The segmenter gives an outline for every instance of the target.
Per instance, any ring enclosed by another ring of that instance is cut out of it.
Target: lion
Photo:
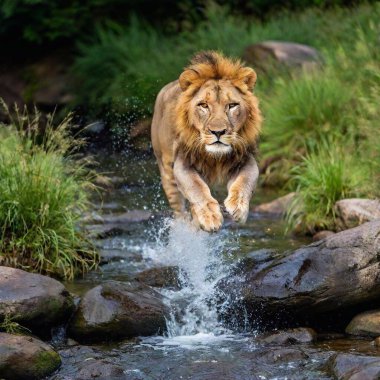
[[[223,224],[223,215],[219,203],[211,194],[210,187],[216,183],[223,183],[227,185],[228,195],[224,202],[225,210],[238,222],[244,223],[248,217],[250,200],[257,183],[259,172],[256,160],[256,148],[262,120],[257,98],[252,93],[257,77],[253,69],[245,66],[238,60],[232,60],[215,51],[204,51],[195,55],[177,80],[168,84],[159,92],[155,104],[151,130],[152,144],[161,175],[162,185],[175,216],[182,216],[186,215],[185,200],[189,203],[192,218],[195,224],[207,232],[217,231]]]

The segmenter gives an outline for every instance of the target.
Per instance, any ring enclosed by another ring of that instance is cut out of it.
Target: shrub
[[[292,169],[292,182],[296,192],[295,198],[287,214],[288,228],[295,228],[299,231],[313,232],[323,229],[333,229],[335,219],[334,208],[335,202],[346,197],[359,196],[368,192],[368,174],[365,166],[361,165],[360,159],[352,152],[348,151],[344,144],[340,141],[329,140],[323,140],[319,146],[304,156],[299,164]]]
[[[349,130],[352,119],[352,96],[350,91],[337,79],[331,75],[319,72],[313,75],[303,75],[300,79],[290,80],[282,80],[278,86],[276,93],[268,104],[265,114],[266,118],[264,141],[261,148],[268,154],[281,154],[291,158],[304,148],[312,148],[318,144],[322,136],[328,136],[341,135]]]
[[[16,110],[16,116],[11,118],[11,126],[0,125],[0,264],[72,279],[75,275],[96,267],[99,257],[92,245],[80,228],[81,215],[86,211],[89,204],[88,191],[95,187],[92,183],[93,175],[87,170],[87,161],[75,159],[75,150],[84,142],[71,136],[69,131],[72,121],[70,114],[57,127],[53,127],[53,116],[48,117],[47,122],[41,126],[43,119],[37,111],[32,115]]]

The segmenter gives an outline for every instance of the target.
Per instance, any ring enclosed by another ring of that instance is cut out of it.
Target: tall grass
[[[347,152],[345,148],[340,144],[333,140],[330,141],[324,140],[319,145],[304,156],[299,164],[292,169],[292,181],[295,186],[296,194],[291,206],[287,214],[288,226],[303,232],[309,232],[313,233],[318,230],[325,229],[334,229],[335,225],[335,219],[334,206],[337,201],[346,197],[359,196],[366,192],[369,185],[368,174],[361,164],[360,159],[352,152]]]
[[[0,125],[0,264],[72,279],[75,275],[95,267],[98,262],[98,255],[80,228],[80,220],[83,213],[89,207],[88,191],[94,189],[93,176],[88,169],[86,160],[77,160],[74,153],[83,142],[71,136],[70,129],[73,120],[69,114],[57,127],[53,127],[53,116],[48,117],[45,122],[37,110],[32,114],[17,110],[14,117],[3,103],[6,112],[10,118],[10,125]]]

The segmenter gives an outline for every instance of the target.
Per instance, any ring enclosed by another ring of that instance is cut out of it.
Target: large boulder
[[[366,356],[344,353],[333,355],[330,361],[330,368],[332,373],[336,379],[343,380],[376,380],[380,378],[380,357],[374,356]]]
[[[84,296],[80,303],[77,311],[70,323],[68,333],[72,337],[80,342],[93,342],[117,340],[128,337],[143,336],[147,336],[162,333],[166,330],[166,323],[165,319],[169,314],[167,307],[163,304],[162,296],[157,292],[145,284],[137,282],[127,282],[109,281],[98,286],[88,291]]]
[[[50,333],[50,328],[58,325],[68,320],[75,308],[73,299],[69,293],[60,282],[49,277],[27,272],[21,270],[8,267],[0,267],[0,322],[7,316],[13,321],[18,323],[30,329],[36,334],[46,336]]]
[[[376,337],[380,336],[380,310],[371,310],[373,311],[368,311],[360,314],[354,317],[347,327],[346,332],[351,335]]]
[[[219,284],[221,291],[221,312],[227,321],[237,322],[242,315],[248,315],[251,322],[257,326],[275,327],[280,326],[293,326],[297,324],[319,327],[324,326],[344,328],[348,322],[356,313],[368,309],[369,304],[380,304],[380,220],[367,223],[353,229],[344,231],[269,261],[260,261],[255,265],[247,265],[247,271],[230,277]]]
[[[343,229],[352,228],[369,221],[380,219],[380,201],[371,199],[345,199],[338,201],[335,205],[335,211],[337,216],[337,220],[338,228]]]
[[[60,356],[50,346],[35,338],[27,336],[14,335],[5,333],[0,333],[0,378],[10,380],[25,380],[40,379],[44,378],[52,373],[60,366],[61,362]]]
[[[243,59],[255,68],[263,71],[267,71],[274,66],[279,66],[287,68],[300,68],[306,70],[312,70],[320,65],[321,61],[321,57],[317,50],[309,46],[296,43],[280,41],[265,41],[263,42],[254,44],[247,47],[243,54]]]

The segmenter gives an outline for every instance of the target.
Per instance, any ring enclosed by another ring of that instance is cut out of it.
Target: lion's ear
[[[252,91],[256,83],[257,77],[256,73],[252,68],[248,67],[245,67],[241,69],[239,74],[240,78],[247,86],[250,91]]]
[[[199,78],[199,75],[195,70],[191,69],[187,69],[180,75],[179,80],[179,84],[183,92],[184,91],[195,81],[195,80]]]

